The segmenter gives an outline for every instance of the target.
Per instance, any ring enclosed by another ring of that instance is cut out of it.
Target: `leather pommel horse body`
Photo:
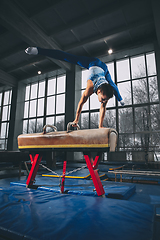
[[[89,170],[98,196],[104,196],[105,194],[101,181],[98,174],[97,168],[101,158],[102,153],[108,151],[115,151],[117,140],[117,134],[116,130],[109,128],[92,129],[71,131],[69,130],[70,125],[67,126],[67,131],[57,131],[56,127],[50,125],[46,125],[43,129],[42,133],[27,134],[23,134],[18,136],[18,144],[19,150],[27,150],[31,153],[30,157],[32,165],[28,178],[27,177],[26,187],[30,187],[33,185],[38,169],[40,163],[42,158],[41,152],[49,150],[56,151],[60,150],[65,151],[83,152],[86,163]],[[63,172],[61,186],[61,192],[64,193],[64,186],[66,167],[66,161],[64,161],[63,168]],[[46,127],[52,127],[56,131],[52,132],[46,133]],[[98,152],[96,156],[94,162],[91,156],[91,152]]]

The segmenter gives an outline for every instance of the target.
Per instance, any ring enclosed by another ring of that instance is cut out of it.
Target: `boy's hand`
[[[72,126],[73,127],[77,127],[78,123],[78,121],[73,121]]]
[[[80,129],[80,125],[79,127],[78,123],[73,122],[69,122],[67,125],[67,132],[71,131],[70,130],[71,125],[73,127],[77,127],[77,131],[78,130]]]

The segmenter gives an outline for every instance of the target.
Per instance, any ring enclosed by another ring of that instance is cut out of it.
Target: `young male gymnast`
[[[73,127],[77,126],[82,109],[82,108],[84,104],[93,93],[97,93],[98,99],[101,104],[100,109],[99,128],[103,128],[103,121],[105,116],[106,106],[109,99],[113,97],[113,93],[117,99],[121,104],[122,105],[124,105],[124,103],[117,87],[113,81],[112,80],[106,64],[97,58],[94,57],[78,56],[64,52],[59,50],[49,49],[43,49],[39,47],[28,47],[25,51],[27,54],[32,55],[36,55],[38,54],[50,57],[56,59],[68,62],[73,64],[78,65],[84,68],[89,69],[89,72],[87,80],[87,86],[85,90],[82,95],[78,105],[75,119],[73,122]]]

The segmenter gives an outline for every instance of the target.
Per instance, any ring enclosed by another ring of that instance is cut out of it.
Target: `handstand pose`
[[[124,103],[117,87],[113,81],[112,80],[106,64],[101,61],[97,58],[93,57],[78,56],[67,53],[59,50],[49,49],[44,49],[37,47],[29,47],[24,51],[28,54],[32,55],[36,55],[38,54],[50,57],[56,59],[68,62],[74,64],[78,65],[87,69],[89,69],[89,74],[87,80],[87,86],[84,92],[83,93],[78,105],[76,115],[73,126],[76,126],[78,123],[81,111],[84,104],[93,93],[97,93],[99,102],[101,102],[100,113],[99,124],[99,128],[103,128],[103,122],[105,115],[106,105],[109,99],[113,97],[113,93],[119,102],[120,101],[121,105],[124,105]]]

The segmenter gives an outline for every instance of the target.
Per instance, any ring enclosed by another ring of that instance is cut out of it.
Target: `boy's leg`
[[[59,60],[68,62],[72,64],[78,65],[80,66],[88,69],[89,68],[89,64],[93,61],[95,61],[95,58],[91,57],[81,56],[74,55],[60,50],[50,49],[44,49],[37,47],[30,47],[25,50],[26,53],[32,55],[36,55],[38,54],[46,56]]]

